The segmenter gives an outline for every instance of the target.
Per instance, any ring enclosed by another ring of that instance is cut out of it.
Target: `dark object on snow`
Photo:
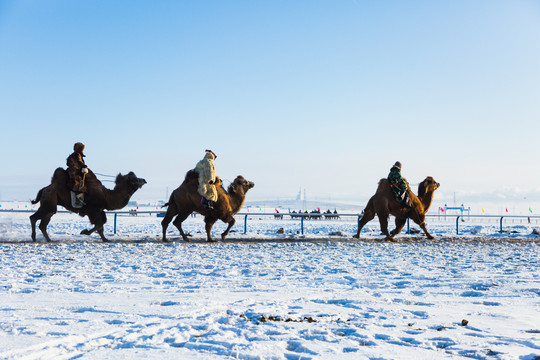
[[[467,326],[469,322],[467,321],[469,320],[463,319],[461,323],[462,326]]]
[[[337,232],[332,232],[328,234],[331,236],[343,236],[343,234],[339,231],[335,231]]]

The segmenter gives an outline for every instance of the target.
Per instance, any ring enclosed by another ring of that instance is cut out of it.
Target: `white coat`
[[[207,199],[207,200],[216,202],[218,198],[217,190],[214,184],[216,179],[215,168],[214,162],[215,158],[211,152],[207,152],[202,160],[198,162],[195,168],[199,175],[199,183],[198,190],[199,194]]]

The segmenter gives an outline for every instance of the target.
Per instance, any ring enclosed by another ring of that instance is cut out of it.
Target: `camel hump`
[[[383,178],[379,180],[378,185],[378,191],[382,189],[390,188],[390,186],[389,181],[385,178]]]
[[[54,183],[60,181],[66,182],[67,180],[67,170],[61,167],[56,168],[51,179],[51,183]]]
[[[383,178],[379,180],[378,185],[378,190],[389,188],[390,188],[390,184],[387,178]],[[410,190],[410,187],[408,182],[404,177],[403,179],[408,189]]]
[[[197,180],[198,182],[199,174],[195,169],[192,169],[188,171],[185,176],[185,182],[189,182],[193,180]]]

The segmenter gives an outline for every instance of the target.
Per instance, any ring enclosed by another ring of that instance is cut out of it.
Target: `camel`
[[[51,218],[57,212],[57,204],[72,212],[77,213],[83,217],[87,215],[91,223],[95,226],[91,230],[84,229],[80,234],[89,235],[96,231],[104,242],[108,241],[104,235],[103,225],[108,221],[104,210],[116,210],[125,207],[128,203],[132,195],[146,183],[145,179],[137,178],[133,171],[125,175],[118,174],[115,181],[115,186],[113,190],[105,188],[90,169],[85,178],[85,183],[87,187],[87,191],[85,195],[85,205],[81,208],[76,208],[72,207],[70,190],[67,185],[68,181],[68,175],[66,170],[60,167],[55,170],[51,180],[51,184],[41,189],[32,204],[40,202],[40,206],[36,212],[30,216],[32,228],[32,239],[36,242],[36,222],[40,220],[39,228],[48,243],[51,240],[46,230]]]
[[[211,228],[218,219],[228,224],[227,228],[221,235],[221,239],[224,240],[235,223],[234,215],[240,211],[244,202],[247,191],[254,187],[254,183],[245,179],[243,176],[237,176],[225,192],[220,180],[217,176],[215,184],[218,194],[218,199],[214,205],[214,209],[208,209],[204,208],[201,202],[201,195],[197,192],[198,184],[198,174],[195,170],[191,170],[186,173],[184,181],[178,188],[173,191],[168,202],[163,207],[169,206],[162,221],[163,235],[163,241],[167,243],[166,233],[167,227],[174,217],[176,217],[173,223],[178,229],[184,241],[189,242],[189,240],[182,228],[181,224],[191,213],[196,212],[204,216],[205,226],[208,242],[215,242],[211,236]]]
[[[432,202],[434,192],[440,185],[430,175],[418,185],[418,196],[412,193],[407,182],[407,188],[409,189],[411,208],[402,208],[400,202],[395,199],[387,179],[380,179],[376,193],[370,199],[359,222],[357,234],[353,237],[359,238],[360,232],[364,225],[373,219],[377,215],[379,220],[382,233],[386,236],[386,240],[392,241],[395,236],[400,233],[406,223],[407,218],[411,219],[419,225],[429,240],[434,238],[429,233],[425,224],[425,216]],[[388,231],[388,219],[389,215],[395,216],[395,223],[396,227],[390,234]]]

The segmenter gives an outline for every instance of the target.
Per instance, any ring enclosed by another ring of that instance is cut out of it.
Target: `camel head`
[[[254,183],[245,179],[243,176],[239,175],[235,179],[229,186],[228,191],[230,193],[237,193],[241,191],[245,194],[248,190],[254,187]]]
[[[145,179],[141,178],[137,178],[137,177],[133,172],[130,172],[126,175],[118,174],[115,181],[116,184],[115,189],[126,189],[131,196],[134,193],[139,189],[145,184],[147,183]]]
[[[429,176],[419,184],[418,191],[418,197],[421,198],[427,193],[430,192],[434,192],[440,185],[439,183],[435,181],[433,177]]]

